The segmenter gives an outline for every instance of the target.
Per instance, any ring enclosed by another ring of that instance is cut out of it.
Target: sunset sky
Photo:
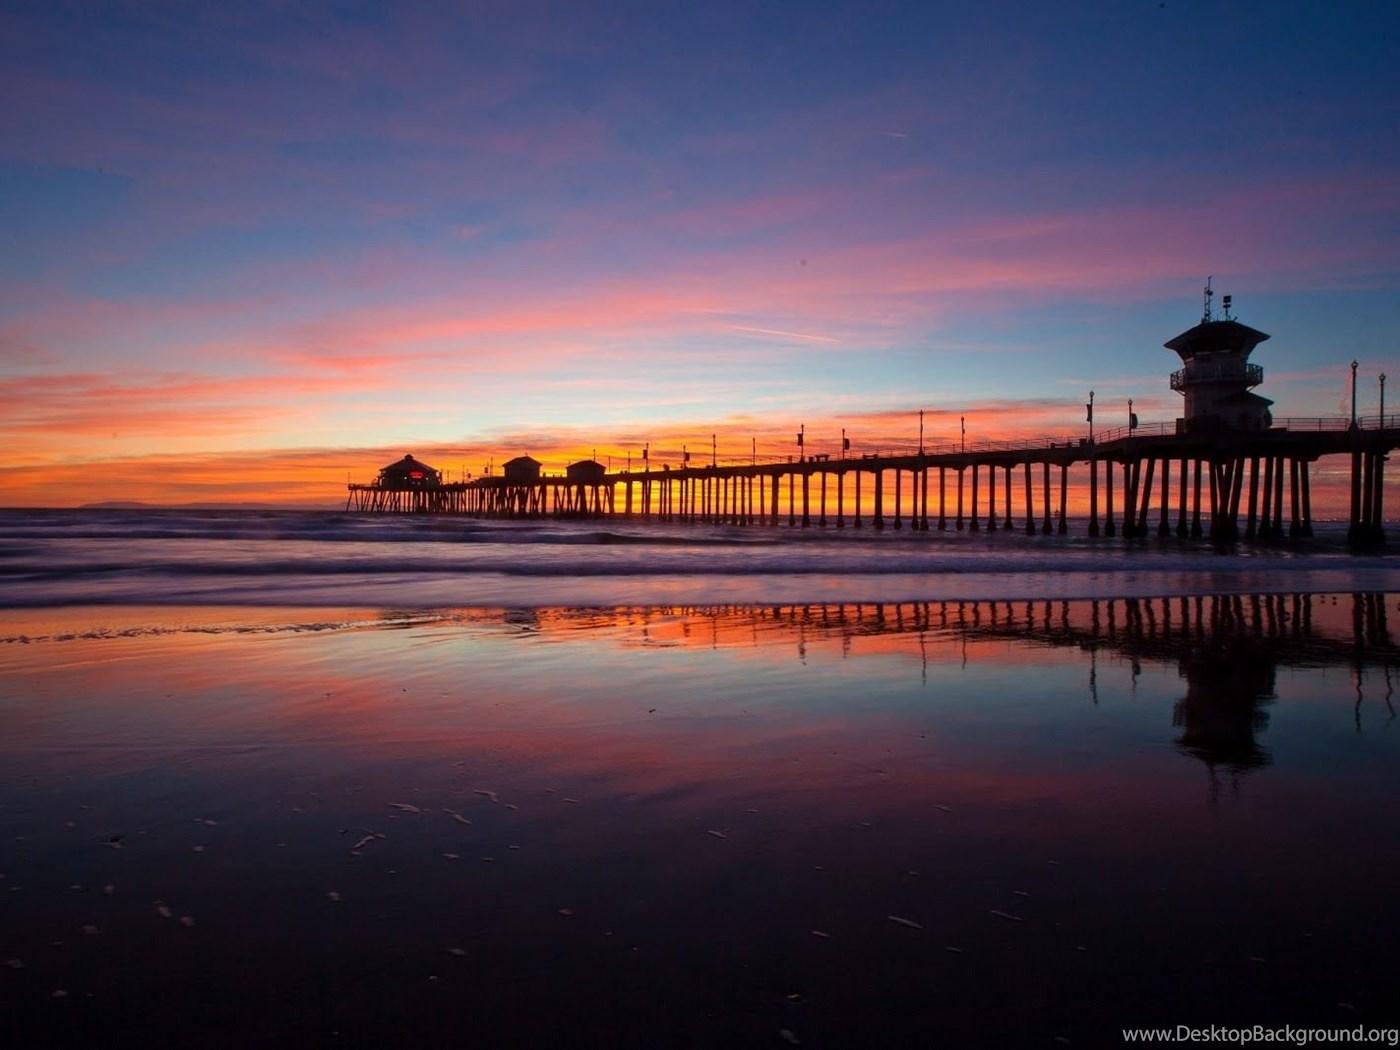
[[[1395,4],[1116,2],[1097,4],[329,4],[4,3],[0,13],[0,367],[0,505],[66,505],[93,500],[260,500],[327,505],[407,450],[455,473],[527,449],[551,463],[593,451],[618,457],[648,441],[665,456],[719,434],[720,455],[791,451],[791,431],[805,421],[815,451],[848,426],[856,450],[917,439],[917,410],[928,409],[929,439],[952,438],[964,413],[971,437],[1082,433],[1084,399],[1095,388],[1102,426],[1121,425],[1131,396],[1145,422],[1175,418],[1181,403],[1165,381],[1178,360],[1160,344],[1200,320],[1203,281],[1234,295],[1240,319],[1273,335],[1256,353],[1277,417],[1348,414],[1348,361],[1361,361],[1360,410],[1375,413],[1377,373],[1400,375],[1400,12]]]

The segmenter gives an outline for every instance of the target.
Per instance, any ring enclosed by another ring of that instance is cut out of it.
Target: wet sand
[[[1395,595],[1281,596],[1165,600],[644,609],[398,611],[322,609],[71,608],[0,613],[0,1037],[9,1045],[805,1045],[1116,1045],[1121,1026],[1203,1024],[1394,1024],[1397,920],[1390,883],[1400,857],[1399,737],[1393,709]]]

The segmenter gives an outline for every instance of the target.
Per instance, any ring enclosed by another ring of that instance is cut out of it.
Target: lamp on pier
[[[1379,429],[1385,429],[1385,401],[1384,403],[1386,377],[1385,373],[1380,373],[1379,378],[1380,397],[1379,412],[1380,416]]]
[[[1351,373],[1351,427],[1355,429],[1357,425],[1356,402],[1356,388],[1358,363],[1355,359],[1350,363]]]

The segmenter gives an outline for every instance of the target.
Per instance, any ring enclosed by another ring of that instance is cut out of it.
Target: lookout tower
[[[1273,422],[1269,407],[1273,402],[1251,391],[1263,381],[1263,368],[1247,359],[1258,344],[1270,338],[1267,334],[1240,323],[1231,316],[1232,296],[1223,296],[1223,319],[1215,319],[1212,310],[1213,291],[1208,280],[1204,293],[1204,310],[1201,322],[1163,345],[1181,356],[1183,367],[1170,376],[1171,388],[1185,395],[1184,416],[1178,423],[1179,430],[1186,432],[1267,430]]]

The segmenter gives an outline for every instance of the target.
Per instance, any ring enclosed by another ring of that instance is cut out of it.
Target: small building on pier
[[[1249,355],[1257,345],[1271,337],[1232,319],[1212,320],[1208,312],[1202,322],[1163,345],[1181,356],[1183,367],[1171,375],[1171,388],[1185,395],[1184,415],[1178,425],[1182,433],[1199,434],[1227,431],[1255,432],[1268,430],[1272,423],[1271,401],[1251,391],[1264,380],[1262,366],[1248,362]]]
[[[597,485],[603,484],[606,476],[606,468],[600,463],[592,459],[578,461],[569,465],[566,469],[566,475],[569,482],[574,484]]]
[[[531,484],[539,481],[540,477],[542,464],[532,457],[526,455],[513,458],[505,462],[502,468],[505,481],[509,484]]]
[[[383,488],[402,489],[427,488],[441,486],[441,472],[422,462],[415,459],[413,455],[407,453],[403,458],[382,468],[378,474],[378,485]]]

